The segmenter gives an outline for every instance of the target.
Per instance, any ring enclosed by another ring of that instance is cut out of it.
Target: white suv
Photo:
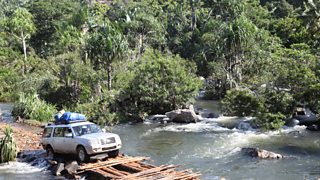
[[[105,153],[107,153],[109,157],[113,157],[117,156],[122,145],[120,137],[116,134],[110,133],[104,133],[96,124],[89,122],[77,122],[75,123],[54,125],[56,124],[48,124],[45,128],[42,137],[41,143],[43,147],[47,152],[48,156],[52,156],[56,153],[67,154],[76,154],[79,161],[82,162],[86,162],[90,160],[90,156]]]

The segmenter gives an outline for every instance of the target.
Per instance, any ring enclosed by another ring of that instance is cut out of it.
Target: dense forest
[[[14,114],[22,117],[46,121],[52,119],[52,114],[61,108],[85,113],[90,119],[102,124],[106,123],[111,124],[127,120],[140,120],[151,114],[162,113],[187,106],[200,89],[205,89],[205,99],[222,99],[225,114],[243,116],[256,116],[258,126],[274,129],[283,125],[283,120],[291,115],[293,107],[298,104],[306,105],[317,113],[320,109],[320,65],[319,61],[320,25],[320,2],[316,0],[124,0],[115,1],[70,0],[0,0],[0,101],[16,101]]]

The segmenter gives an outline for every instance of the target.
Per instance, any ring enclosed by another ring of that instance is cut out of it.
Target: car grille
[[[115,138],[113,137],[105,139],[100,139],[101,145],[109,144],[114,143],[115,143]]]
[[[115,146],[111,146],[113,147],[102,148],[102,151],[110,150],[111,149],[115,149],[117,147]]]

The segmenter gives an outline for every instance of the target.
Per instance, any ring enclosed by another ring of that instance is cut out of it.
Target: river
[[[38,166],[40,167],[35,167],[23,162],[10,162],[8,163],[0,164],[0,180],[18,180],[22,179],[27,180],[41,180],[54,179],[54,177],[47,171],[46,171],[44,167]],[[0,114],[1,112],[0,120],[9,123],[12,121],[11,111],[12,111],[13,104],[9,103],[0,103]]]
[[[162,124],[155,122],[146,122],[142,124],[126,125],[117,126],[113,128],[113,132],[118,133],[122,139],[123,143],[122,152],[131,155],[150,156],[153,164],[175,164],[201,172],[201,178],[207,180],[218,180],[222,178],[229,179],[256,179],[271,180],[280,179],[285,180],[318,179],[320,176],[320,145],[319,132],[312,132],[308,131],[302,126],[297,126],[293,128],[285,128],[280,131],[266,132],[261,132],[251,128],[247,122],[252,118],[218,117],[220,118],[205,119],[201,122],[193,124]],[[250,157],[240,151],[244,147],[257,147],[290,156],[288,159],[274,160],[262,160]],[[217,102],[211,101],[197,101],[205,110],[219,113],[219,106]]]
[[[190,124],[161,124],[157,122],[149,121],[139,124],[131,124],[119,125],[112,128],[111,131],[119,134],[123,142],[122,152],[128,155],[137,156],[146,156],[151,157],[152,161],[150,163],[157,165],[164,164],[171,164],[182,165],[182,169],[190,168],[194,171],[198,171],[202,174],[201,179],[209,180],[231,179],[258,179],[269,180],[281,179],[285,180],[318,179],[320,176],[320,145],[319,132],[306,131],[304,126],[298,126],[291,128],[284,128],[280,131],[262,132],[251,128],[248,122],[253,118],[220,117],[208,119],[204,118],[202,122]],[[0,180],[5,179],[41,179],[52,179],[52,177],[42,172],[40,168],[31,167],[23,163],[22,164],[4,165],[0,166]],[[261,160],[256,158],[252,158],[241,152],[241,147],[257,147],[290,156],[290,158],[278,160]],[[195,105],[203,107],[203,112],[211,112],[220,113],[218,103],[214,101],[197,101]]]

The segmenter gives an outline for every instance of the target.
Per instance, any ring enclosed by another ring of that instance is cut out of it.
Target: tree
[[[223,65],[224,73],[224,77],[220,79],[226,79],[227,89],[233,88],[238,86],[243,81],[242,72],[245,67],[245,63],[246,57],[253,51],[253,47],[257,42],[257,36],[258,28],[244,15],[240,15],[240,16],[232,20],[225,22],[221,22],[221,20],[210,20],[206,25],[204,29],[205,32],[202,37],[202,42],[203,54],[204,58],[217,62],[221,61],[220,65]]]
[[[33,17],[32,15],[27,9],[23,8],[19,8],[15,10],[10,21],[10,25],[12,32],[12,33],[15,37],[21,41],[24,55],[24,64],[25,70],[24,68],[24,73],[26,73],[27,53],[27,49],[26,42],[35,31],[35,26],[33,22]]]
[[[147,51],[140,61],[135,61],[126,75],[122,76],[124,78],[118,81],[126,81],[128,82],[119,96],[120,105],[119,105],[123,112],[130,113],[141,118],[147,114],[152,114],[163,113],[186,106],[190,99],[194,97],[198,91],[201,85],[201,81],[195,76],[194,71],[191,71],[192,68],[188,67],[188,63],[183,59],[178,56],[166,55],[162,55],[158,52]]]
[[[37,30],[38,31],[31,36],[30,43],[34,49],[37,55],[41,57],[46,57],[51,56],[56,54],[56,48],[60,48],[56,40],[59,39],[57,31],[58,27],[62,24],[73,24],[69,21],[72,21],[74,16],[79,10],[81,8],[80,1],[76,0],[66,0],[62,1],[50,0],[31,0],[27,5],[28,10],[32,13],[34,17],[34,22]]]
[[[111,67],[112,62],[124,55],[127,49],[127,42],[125,38],[122,34],[117,25],[109,21],[104,21],[105,24],[94,28],[90,33],[89,37],[87,40],[87,49],[89,57],[95,69],[99,69],[102,68],[107,70],[107,86],[109,91],[113,87],[111,86],[112,74],[112,65]]]
[[[130,4],[126,10],[125,8],[126,18],[122,24],[124,30],[124,34],[126,34],[128,38],[129,45],[132,49],[136,51],[134,59],[139,59],[148,47],[152,47],[159,50],[164,47],[165,43],[165,37],[166,33],[165,28],[166,25],[163,18],[163,15],[159,9],[159,5],[156,3],[141,1],[143,2],[138,2]]]

